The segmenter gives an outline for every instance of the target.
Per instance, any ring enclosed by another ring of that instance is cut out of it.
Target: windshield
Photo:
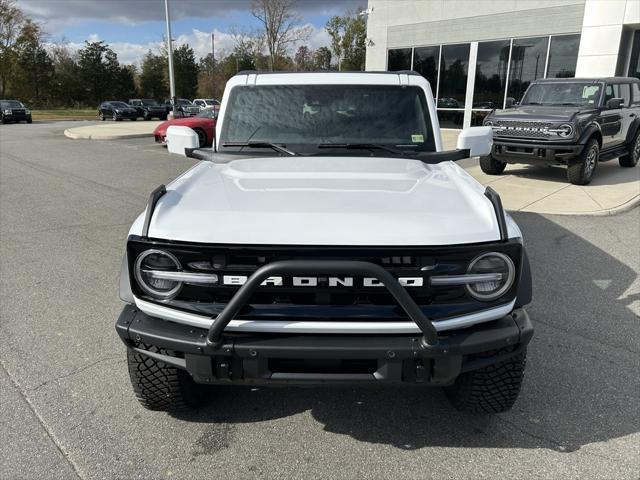
[[[154,100],[148,99],[143,99],[140,101],[144,104],[142,105],[150,106],[154,106],[159,104]]]
[[[177,104],[181,106],[189,106],[193,105],[192,102],[186,99],[177,99]]]
[[[205,99],[205,103],[208,105],[220,105],[220,102],[216,100],[210,99]]]
[[[234,87],[227,102],[227,107],[220,140],[222,146],[227,142],[264,142],[299,145],[310,145],[316,148],[320,144],[334,143],[338,144],[383,144],[410,148],[415,151],[435,151],[435,145],[425,97],[421,88],[391,85],[265,85]]]
[[[527,91],[521,103],[525,105],[574,105],[579,106],[596,105],[599,101],[601,90],[601,85],[588,82],[570,82],[546,83],[533,83]]]
[[[207,118],[215,119],[217,116],[218,111],[211,108],[206,108],[196,115],[196,117]]]
[[[24,108],[24,106],[21,102],[17,101],[2,101],[1,104],[2,108],[5,108],[10,109],[8,108],[15,109]]]
[[[111,106],[118,108],[130,108],[130,105],[127,104],[123,102],[119,102],[117,101],[115,102],[110,102]]]

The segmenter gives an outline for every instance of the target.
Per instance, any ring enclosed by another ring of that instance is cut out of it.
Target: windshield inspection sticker
[[[423,143],[424,141],[424,136],[421,134],[412,134],[411,137],[411,141],[415,143]]]

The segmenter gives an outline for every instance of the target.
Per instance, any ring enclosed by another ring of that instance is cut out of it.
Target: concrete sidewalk
[[[146,137],[151,136],[156,126],[163,122],[159,121],[149,121],[139,120],[135,122],[128,120],[124,120],[119,122],[108,121],[82,126],[69,128],[64,131],[64,135],[69,138],[76,139],[107,140],[111,140]]]
[[[598,164],[592,183],[586,187],[568,184],[565,167],[519,165],[508,165],[504,173],[498,176],[485,175],[481,170],[476,158],[472,163],[464,165],[465,169],[483,185],[489,185],[500,194],[506,210],[565,215],[603,215],[614,214],[632,208],[640,203],[640,166],[633,168],[621,168],[617,160],[613,160]],[[442,130],[444,149],[455,149],[459,130]]]

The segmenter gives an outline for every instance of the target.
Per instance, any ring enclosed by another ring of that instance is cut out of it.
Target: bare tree
[[[298,42],[307,40],[311,32],[309,27],[300,25],[301,19],[294,11],[295,0],[253,0],[251,10],[252,14],[262,25],[264,32],[264,39],[269,55],[269,65],[271,70],[274,70],[274,65],[277,59],[285,56],[289,47]]]

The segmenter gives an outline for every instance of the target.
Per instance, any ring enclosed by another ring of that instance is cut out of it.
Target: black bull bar
[[[436,328],[395,277],[381,266],[369,262],[341,260],[286,260],[275,262],[262,266],[252,274],[215,318],[207,334],[207,345],[215,348],[220,346],[225,328],[236,316],[247,303],[253,294],[265,280],[275,275],[318,274],[341,274],[360,275],[374,277],[384,285],[407,315],[423,331],[422,348],[435,348],[438,344],[438,338]]]

